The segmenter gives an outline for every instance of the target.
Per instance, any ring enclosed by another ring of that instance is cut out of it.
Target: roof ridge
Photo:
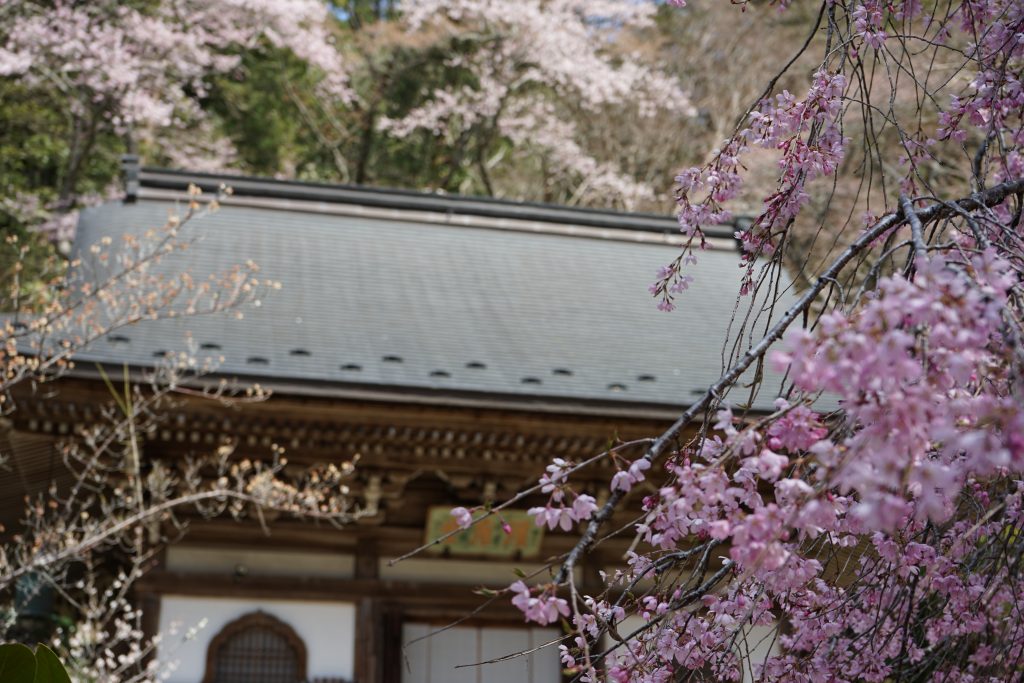
[[[173,190],[183,190],[193,184],[206,191],[215,191],[223,185],[231,186],[234,195],[361,205],[366,206],[512,219],[651,232],[674,235],[680,232],[675,216],[646,213],[634,213],[533,202],[348,184],[331,184],[224,173],[194,172],[146,166],[129,175],[143,187]],[[705,232],[709,237],[732,238],[736,227],[732,223],[706,227]]]

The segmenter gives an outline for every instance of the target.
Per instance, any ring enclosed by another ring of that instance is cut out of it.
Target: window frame
[[[278,618],[261,610],[246,614],[224,625],[207,647],[205,673],[201,683],[215,683],[217,657],[223,647],[234,637],[253,627],[266,628],[281,636],[296,654],[298,666],[298,681],[307,681],[308,652],[304,641],[291,626]]]

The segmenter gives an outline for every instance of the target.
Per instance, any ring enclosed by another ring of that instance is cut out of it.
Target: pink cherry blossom
[[[463,529],[469,528],[472,524],[473,520],[472,513],[467,508],[459,506],[452,509],[450,514],[454,517],[458,526]]]

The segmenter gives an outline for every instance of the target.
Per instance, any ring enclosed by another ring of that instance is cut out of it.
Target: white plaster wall
[[[248,613],[261,610],[288,624],[305,642],[308,655],[308,677],[338,677],[354,679],[355,607],[352,603],[332,602],[303,602],[280,600],[259,600],[165,596],[161,599],[160,618],[161,645],[157,654],[162,662],[176,667],[167,680],[171,683],[198,683],[204,676],[208,644],[226,624]],[[183,640],[183,633],[204,621],[205,625],[191,640]]]
[[[460,665],[478,663],[537,648],[560,637],[560,630],[548,628],[482,627],[457,627],[438,632],[441,626],[411,623],[403,625],[403,643],[407,645],[404,649],[402,683],[558,683],[562,680],[557,645],[550,645],[533,653],[486,665],[456,668]],[[410,641],[435,633],[415,643]]]
[[[744,657],[744,683],[757,681],[754,672],[756,665],[761,665],[771,656],[780,654],[778,627],[775,624],[770,626],[748,626],[744,631],[742,639],[738,642],[737,647],[739,651]]]

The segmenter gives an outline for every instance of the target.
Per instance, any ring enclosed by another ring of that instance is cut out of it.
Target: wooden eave
[[[606,450],[615,440],[628,441],[660,434],[668,424],[665,420],[599,416],[479,407],[434,405],[405,401],[362,400],[275,394],[268,401],[229,405],[190,396],[178,398],[161,425],[142,437],[144,458],[172,463],[187,456],[210,453],[227,440],[236,443],[235,458],[267,459],[273,445],[283,447],[291,468],[358,460],[353,477],[346,482],[355,501],[377,500],[379,512],[343,529],[274,518],[270,538],[258,524],[241,524],[227,520],[193,520],[188,542],[213,545],[253,545],[338,551],[355,548],[362,538],[376,538],[383,556],[403,553],[423,541],[425,512],[432,505],[478,505],[489,500],[501,501],[534,484],[552,457],[580,461]],[[9,418],[15,431],[59,439],[69,437],[100,416],[100,405],[110,402],[109,390],[99,381],[69,375],[57,381],[18,392],[15,411]],[[578,473],[573,480],[601,501],[616,465],[607,458]],[[549,533],[541,555],[556,555],[569,549],[569,534]],[[629,540],[608,544],[608,557],[621,557]],[[11,500],[4,518],[15,519],[21,497]],[[636,517],[635,508],[612,521],[623,525]],[[542,503],[543,496],[523,501],[523,507]],[[636,500],[650,491],[638,488]]]

